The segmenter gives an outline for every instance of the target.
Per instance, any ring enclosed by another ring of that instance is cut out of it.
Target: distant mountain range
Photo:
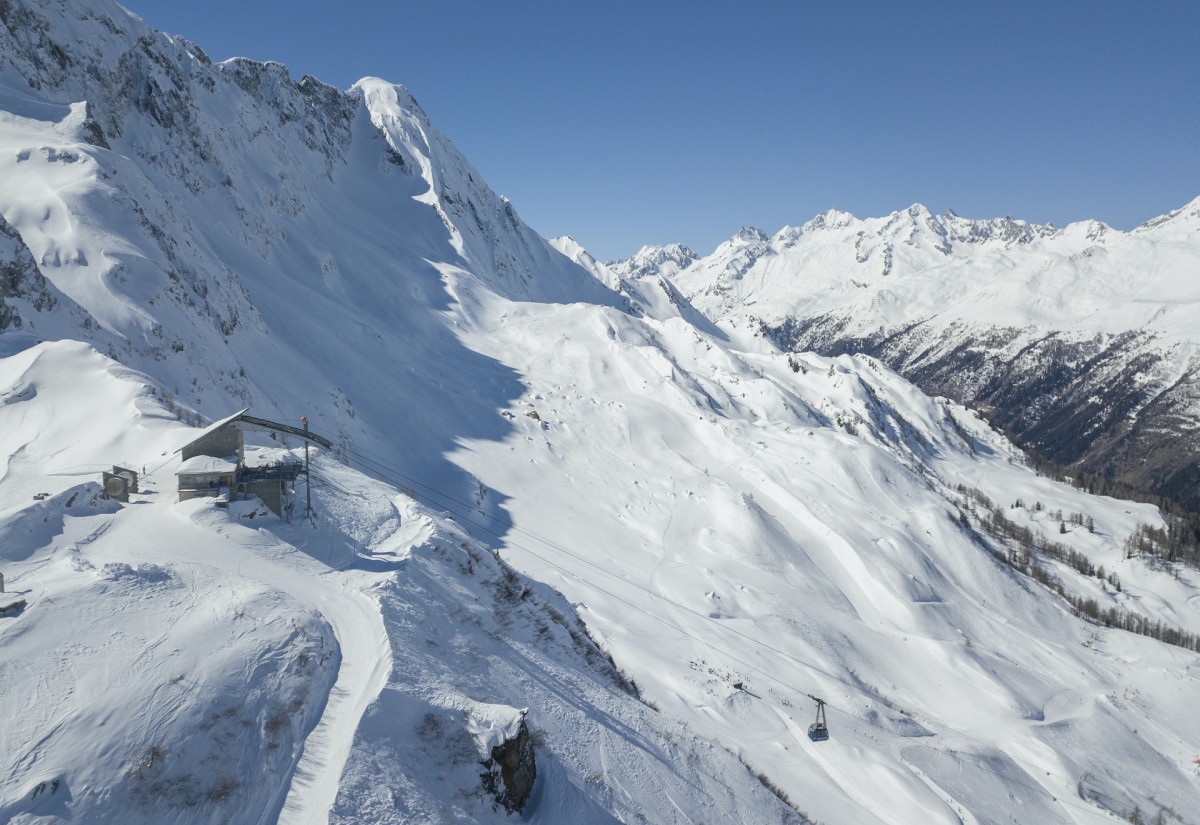
[[[865,354],[880,359],[931,394],[947,396],[979,410],[1021,444],[1057,466],[1090,474],[1092,487],[1108,491],[1123,485],[1200,509],[1200,201],[1196,201],[1125,233],[1092,220],[1059,228],[1012,219],[970,220],[951,213],[935,216],[919,204],[882,218],[862,219],[831,209],[799,227],[787,227],[772,235],[745,228],[706,257],[678,245],[644,248],[632,257],[609,265],[618,276],[668,276],[694,305],[714,321],[747,318],[786,351]]]

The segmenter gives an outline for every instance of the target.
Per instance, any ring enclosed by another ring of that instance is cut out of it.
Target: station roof
[[[233,474],[237,468],[237,460],[234,456],[223,458],[200,455],[188,459],[182,463],[175,475],[218,474]]]

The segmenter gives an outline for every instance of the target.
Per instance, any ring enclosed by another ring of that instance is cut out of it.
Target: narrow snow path
[[[390,644],[376,601],[360,591],[343,588],[342,593],[330,594],[322,598],[317,606],[333,630],[338,642],[342,658],[337,678],[331,690],[319,723],[306,740],[278,821],[282,824],[315,825],[326,822],[338,791],[341,775],[350,752],[359,723],[367,707],[382,691],[392,667]]]
[[[305,740],[277,820],[282,825],[323,825],[327,823],[360,721],[368,705],[379,696],[392,669],[391,644],[376,600],[365,592],[381,575],[352,571],[335,571],[316,561],[296,563],[304,555],[271,532],[217,529],[228,534],[232,545],[243,545],[248,552],[239,559],[239,575],[258,577],[320,613],[334,632],[341,658],[337,678],[331,688],[319,722]],[[281,551],[291,556],[288,564],[279,564],[271,555]]]
[[[326,824],[361,719],[368,705],[379,696],[392,669],[391,645],[377,602],[367,591],[386,574],[332,570],[266,530],[254,530],[235,523],[201,525],[177,510],[175,515],[191,529],[215,530],[226,538],[224,559],[211,555],[209,563],[224,564],[242,578],[256,579],[288,594],[299,603],[319,613],[330,626],[337,641],[341,659],[336,679],[330,690],[320,720],[304,742],[280,809],[270,805],[263,815],[262,824],[276,821],[288,825]],[[121,514],[126,518],[147,520],[146,528],[163,521],[157,507],[127,509]]]
[[[955,813],[963,825],[979,825],[979,821],[966,807],[963,803],[938,784],[918,767],[902,759],[903,764],[946,804],[948,809]]]

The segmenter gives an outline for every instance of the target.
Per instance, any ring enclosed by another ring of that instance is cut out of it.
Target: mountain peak
[[[859,220],[851,213],[834,208],[830,208],[815,216],[801,226],[797,234],[823,229],[829,229],[844,228]]]
[[[1149,234],[1164,236],[1179,234],[1193,236],[1200,230],[1200,196],[1185,205],[1166,214],[1147,221],[1135,228],[1132,232],[1140,235]]]
[[[732,240],[753,243],[764,242],[768,240],[769,236],[762,230],[755,227],[748,226],[744,226],[730,239]]]
[[[650,275],[671,277],[676,273],[688,267],[700,257],[694,250],[680,243],[673,243],[664,245],[645,245],[629,258],[608,263],[609,267],[623,277],[636,279]]]

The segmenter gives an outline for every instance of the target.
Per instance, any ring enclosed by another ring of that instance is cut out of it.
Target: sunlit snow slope
[[[613,266],[615,275],[668,276],[708,317],[754,319],[782,348],[827,354],[862,353],[881,359],[927,391],[973,405],[1046,458],[1200,508],[1200,220],[1200,199],[1126,233],[1091,220],[1060,229],[1012,219],[970,220],[953,214],[935,215],[918,205],[882,218],[860,219],[835,209],[771,236],[746,228],[705,257],[675,247],[649,247]]]
[[[1200,725],[1197,653],[1076,618],[1064,597],[1084,598],[1192,634],[1200,632],[1200,584],[1194,571],[1125,557],[1123,542],[1140,524],[1161,525],[1155,508],[1087,495],[1037,476],[1009,443],[961,406],[928,396],[874,359],[784,353],[755,319],[704,316],[657,266],[670,266],[685,287],[691,252],[675,248],[642,268],[608,269],[568,239],[546,243],[494,194],[401,87],[366,79],[344,93],[249,59],[213,64],[195,45],[154,32],[106,0],[0,4],[0,459],[0,565],[28,607],[0,621],[0,703],[23,711],[0,731],[0,814],[21,821],[503,821],[480,788],[482,746],[525,709],[538,736],[539,783],[523,816],[534,822],[1089,823],[1143,814],[1196,822]],[[315,525],[281,522],[250,501],[219,510],[202,501],[175,503],[172,477],[194,424],[242,409],[294,423],[303,413],[336,447],[317,461]],[[1119,574],[1120,586],[1046,557],[1039,563],[1063,594],[1004,563],[1014,550],[990,529],[994,512]],[[149,489],[125,506],[97,498],[92,482],[113,462],[147,468]],[[829,702],[830,740],[814,744],[805,735],[815,709],[810,693]],[[641,703],[603,653],[640,687]]]
[[[173,419],[147,381],[76,342],[39,345],[0,361],[0,560],[9,597],[27,602],[23,610],[0,619],[0,692],[6,712],[0,731],[0,822],[507,822],[480,785],[481,762],[523,709],[538,737],[539,782],[526,813],[531,822],[687,821],[708,812],[730,822],[745,812],[764,822],[788,817],[788,810],[731,754],[641,703],[585,633],[562,596],[518,575],[449,520],[383,484],[329,460],[318,460],[317,523],[287,524],[251,500],[218,510],[209,498],[177,503],[173,485],[179,447],[197,434]],[[101,498],[96,474],[116,456],[145,471],[139,492],[125,505]]]

